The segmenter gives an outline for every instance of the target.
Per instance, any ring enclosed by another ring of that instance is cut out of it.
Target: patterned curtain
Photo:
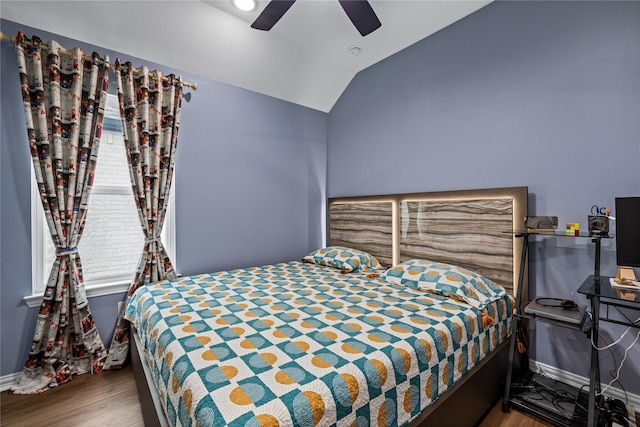
[[[105,369],[121,368],[128,355],[130,324],[124,317],[124,311],[131,296],[136,289],[145,284],[176,277],[171,261],[161,241],[161,233],[168,204],[174,168],[182,99],[182,79],[173,75],[165,76],[158,70],[151,72],[145,67],[135,71],[130,62],[123,64],[116,60],[116,79],[124,137],[132,187],[141,225],[145,238],[145,242],[136,273],[118,317],[116,328],[105,365]]]
[[[11,388],[11,392],[19,394],[32,394],[42,392],[71,380],[73,374],[100,373],[107,354],[89,309],[84,286],[80,256],[77,249],[84,227],[100,142],[104,107],[108,86],[109,58],[100,59],[97,53],[87,58],[79,47],[67,52],[54,40],[44,46],[38,37],[29,40],[20,32],[15,40],[29,143],[38,187],[47,222],[56,250],[56,259],[50,274],[39,311],[33,340],[27,361],[22,372]],[[46,62],[42,61],[42,54],[46,54]]]

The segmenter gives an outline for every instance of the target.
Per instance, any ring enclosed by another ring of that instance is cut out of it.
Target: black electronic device
[[[574,301],[556,298],[538,298],[531,302],[525,307],[524,312],[528,314],[581,326],[585,320],[586,310],[586,305],[582,304],[576,304]]]
[[[605,215],[588,215],[588,224],[589,234],[592,236],[598,236],[607,237],[609,233],[609,217]]]
[[[618,266],[635,267],[640,267],[640,197],[616,197],[615,202],[616,232],[616,257]]]
[[[628,411],[625,405],[621,400],[617,399],[610,398],[604,402],[603,407],[608,423],[607,425],[612,425],[614,422],[619,425],[625,427],[629,427],[628,416]]]

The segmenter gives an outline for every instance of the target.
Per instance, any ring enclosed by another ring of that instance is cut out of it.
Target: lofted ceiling
[[[268,32],[249,27],[269,1],[261,0],[253,11],[243,12],[235,9],[230,0],[132,1],[59,1],[1,0],[0,16],[5,19],[78,40],[204,77],[247,89],[325,112],[330,110],[353,78],[358,72],[411,45],[487,5],[492,0],[370,0],[371,5],[383,25],[365,38],[354,27],[337,0],[297,0],[277,24]],[[75,17],[72,21],[68,14],[71,9]],[[147,13],[152,19],[142,19]]]

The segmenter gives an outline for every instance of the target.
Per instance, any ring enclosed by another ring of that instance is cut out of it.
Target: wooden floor
[[[144,425],[135,382],[130,363],[124,369],[117,371],[105,371],[97,375],[86,374],[74,377],[71,382],[37,395],[14,395],[4,392],[0,394],[0,425],[4,427],[13,426],[66,426],[70,427],[83,426],[100,426],[143,427]]]
[[[543,420],[534,417],[528,414],[513,409],[512,408],[508,414],[503,413],[501,409],[502,404],[499,401],[492,409],[490,413],[487,415],[479,427],[552,427],[553,425],[548,423]]]
[[[37,395],[12,395],[7,392],[0,393],[0,425],[5,427],[14,426],[63,426],[67,427],[90,426],[144,427],[144,425],[135,383],[130,364],[121,371],[105,371],[98,375],[87,374],[75,377],[70,383]],[[501,406],[498,402],[479,427],[551,427],[546,423],[512,409],[508,415],[501,412]]]

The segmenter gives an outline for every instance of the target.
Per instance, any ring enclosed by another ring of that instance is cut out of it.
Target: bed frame
[[[527,214],[527,187],[511,187],[506,188],[334,198],[328,199],[328,246],[346,246],[372,253],[382,264],[390,266],[412,258],[427,259],[455,264],[477,272],[499,283],[515,296],[521,259],[522,240],[515,237],[514,231],[524,230],[524,221]],[[506,339],[502,344],[444,393],[411,423],[411,427],[418,426],[432,427],[457,425],[464,426],[477,425],[499,399],[504,389],[509,343]],[[157,392],[151,380],[137,334],[134,329],[130,348],[133,368],[142,408],[145,426],[168,426]],[[527,268],[526,264],[521,296],[527,300]]]

